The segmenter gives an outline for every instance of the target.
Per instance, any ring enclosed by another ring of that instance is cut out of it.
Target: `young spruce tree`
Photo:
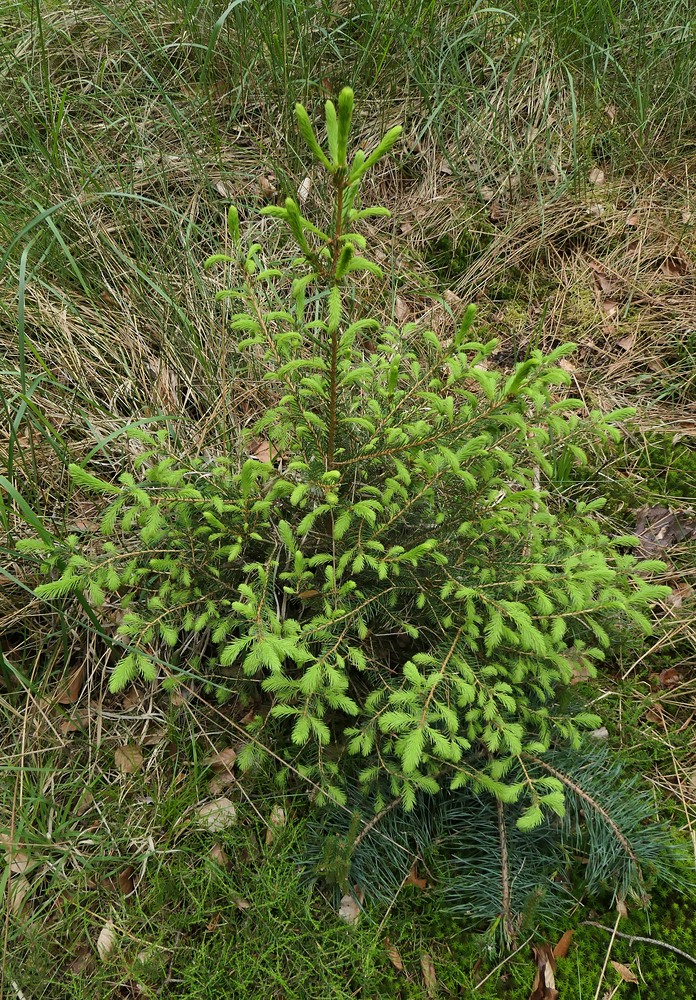
[[[557,362],[573,349],[567,344],[544,356],[535,350],[509,373],[498,372],[489,359],[494,345],[472,341],[473,305],[445,339],[416,324],[386,326],[372,314],[352,279],[383,275],[365,254],[361,220],[389,215],[385,208],[363,207],[359,195],[363,177],[397,142],[401,129],[392,127],[373,151],[348,153],[354,93],[347,87],[325,112],[326,147],[321,145],[304,106],[296,106],[298,126],[333,199],[325,225],[305,219],[295,199],[261,211],[285,225],[298,253],[289,265],[269,266],[258,242],[246,247],[236,207],[227,213],[232,252],[209,258],[206,268],[224,267],[231,288],[220,293],[250,372],[261,370],[274,403],[240,439],[267,439],[276,463],[222,454],[209,461],[183,459],[174,451],[166,424],[150,435],[138,429],[140,479],[126,472],[113,484],[76,465],[69,467],[75,486],[107,497],[100,544],[87,547],[76,538],[27,541],[54,577],[36,591],[51,601],[76,595],[95,610],[116,604],[124,613],[115,639],[123,652],[110,680],[114,691],[137,679],[204,677],[223,697],[250,680],[261,683],[273,717],[282,721],[294,761],[332,798],[345,802],[346,782],[356,776],[378,811],[395,799],[412,811],[420,794],[464,787],[514,807],[516,827],[527,831],[565,812],[564,775],[542,762],[552,746],[578,747],[581,731],[599,724],[596,714],[570,710],[559,695],[579,667],[592,675],[610,643],[627,626],[649,632],[649,604],[666,592],[645,578],[657,565],[626,554],[634,539],[603,535],[594,514],[600,502],[571,504],[548,492],[551,444],[583,464],[582,435],[613,439],[618,414],[578,416],[581,404],[558,389],[569,381]],[[239,761],[249,767],[258,757],[257,744],[251,741]]]

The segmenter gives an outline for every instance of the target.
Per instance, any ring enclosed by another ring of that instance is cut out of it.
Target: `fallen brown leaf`
[[[590,172],[588,176],[588,180],[590,184],[597,186],[603,185],[605,182],[605,175],[602,169],[595,166]]]
[[[422,952],[420,959],[424,982],[428,996],[432,998],[436,997],[437,993],[437,980],[435,968],[433,960],[429,953]]]
[[[217,191],[223,198],[233,200],[235,192],[232,184],[223,180],[220,180],[215,183],[215,188]]]
[[[571,929],[564,932],[564,933],[557,943],[553,950],[553,955],[556,959],[561,958],[566,958],[572,938],[574,934],[574,930]]]
[[[593,269],[595,274],[595,284],[598,291],[607,296],[612,295],[613,287],[610,278],[603,272],[597,269]]]
[[[263,196],[270,198],[278,192],[275,183],[276,177],[272,174],[267,175],[262,175],[259,179],[259,188]]]
[[[70,971],[73,975],[80,975],[92,971],[93,964],[92,954],[88,946],[84,945],[79,948],[76,956],[68,967]]]
[[[205,759],[204,763],[216,771],[230,770],[234,764],[238,753],[233,748],[229,747],[224,749],[212,756]]]
[[[141,704],[144,696],[144,692],[134,685],[131,685],[124,693],[122,702],[124,710],[129,711]]]
[[[28,898],[31,892],[31,885],[24,874],[17,874],[10,877],[6,890],[8,902],[9,910],[13,915],[18,916],[28,911],[29,907]]]
[[[489,211],[488,213],[490,221],[494,223],[503,222],[507,217],[507,213],[498,200],[494,200],[489,206]]]
[[[354,886],[353,893],[348,893],[343,896],[340,901],[338,914],[339,918],[350,924],[354,925],[358,922],[361,912],[361,907],[364,897],[362,890],[358,886]]]
[[[656,703],[646,711],[645,716],[646,720],[655,723],[664,723],[664,711],[662,707],[659,703]]]
[[[265,463],[269,463],[272,461],[271,454],[271,447],[269,441],[262,440],[254,450],[250,454],[252,458],[256,458],[257,460]]]
[[[133,877],[135,869],[132,866],[128,865],[118,874],[118,881],[119,887],[124,896],[130,896],[135,890],[135,886]]]
[[[72,671],[66,680],[59,684],[55,697],[57,704],[68,705],[73,704],[78,701],[84,681],[85,673],[85,663],[81,664]]]
[[[114,762],[119,771],[123,774],[130,774],[139,770],[143,764],[143,756],[141,748],[135,744],[130,744],[117,748],[114,754]]]
[[[620,338],[617,342],[617,346],[621,347],[625,351],[630,351],[633,347],[636,341],[637,333],[633,333]]]
[[[96,945],[97,953],[102,961],[106,960],[113,950],[115,946],[117,938],[117,934],[113,920],[108,919],[102,928],[97,939]]]
[[[395,297],[394,316],[398,323],[405,323],[409,318],[411,314],[411,310],[409,305],[405,299],[398,295]]]
[[[274,805],[269,816],[269,825],[266,831],[265,841],[267,845],[271,844],[274,838],[275,831],[285,826],[287,822],[287,818],[285,810],[280,805]]]
[[[201,825],[213,832],[218,832],[236,823],[236,807],[227,797],[221,797],[201,805],[197,811],[197,816]]]
[[[681,683],[681,677],[679,671],[673,667],[669,667],[660,672],[659,679],[660,684],[667,689],[671,689],[677,686]]]
[[[539,946],[532,945],[532,954],[537,966],[535,978],[529,1000],[558,1000],[559,994],[555,987],[555,975],[556,964],[554,955],[550,944],[544,943]]]
[[[403,971],[403,962],[399,952],[395,945],[390,942],[389,938],[385,938],[384,944],[386,952],[393,966],[399,971]]]
[[[85,789],[80,796],[74,811],[76,816],[82,816],[91,808],[94,803],[94,798],[91,792]]]
[[[671,277],[680,277],[685,275],[688,270],[688,262],[681,257],[673,255],[666,258],[662,265],[662,269],[663,273]]]
[[[229,864],[229,859],[220,843],[215,843],[209,851],[209,858],[222,867],[227,867]]]
[[[414,861],[406,879],[405,884],[410,884],[422,890],[427,889],[427,880],[418,876],[417,863],[418,862]]]
[[[694,597],[694,589],[688,584],[684,583],[674,585],[673,584],[671,592],[664,600],[665,604],[677,609],[681,608],[684,602]]]
[[[643,557],[650,558],[659,557],[665,550],[680,542],[696,537],[696,518],[685,512],[672,512],[666,507],[657,505],[642,508],[636,512],[636,526],[635,533],[640,540],[639,552]]]
[[[611,960],[611,964],[624,982],[637,984],[639,982],[638,978],[630,968],[623,964],[615,960]]]

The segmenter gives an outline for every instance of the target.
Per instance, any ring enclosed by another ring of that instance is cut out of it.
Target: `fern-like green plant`
[[[541,758],[553,744],[577,745],[581,730],[599,725],[594,713],[562,709],[556,696],[579,665],[592,674],[614,636],[627,626],[649,632],[648,607],[666,592],[645,577],[661,564],[638,562],[624,551],[634,540],[603,535],[594,514],[600,502],[571,505],[545,491],[552,445],[582,464],[582,436],[614,437],[617,416],[579,415],[580,402],[565,397],[566,374],[558,364],[571,344],[544,356],[536,350],[507,374],[493,368],[490,344],[472,341],[473,306],[445,338],[412,323],[400,328],[382,323],[369,306],[369,289],[383,273],[367,256],[361,221],[389,214],[359,201],[362,178],[395,145],[401,130],[393,127],[371,153],[348,151],[354,95],[348,87],[325,110],[326,146],[321,145],[305,108],[296,106],[298,125],[331,194],[326,219],[308,220],[294,199],[261,211],[284,224],[297,253],[289,264],[268,263],[259,242],[245,243],[238,210],[231,206],[227,222],[233,251],[211,257],[205,267],[224,269],[229,287],[217,293],[250,374],[263,377],[272,403],[248,432],[240,432],[242,453],[188,461],[173,450],[166,426],[149,435],[137,429],[139,478],[125,472],[114,485],[73,464],[70,469],[74,485],[107,498],[99,550],[82,548],[76,539],[29,544],[54,574],[36,593],[54,601],[78,593],[96,608],[116,602],[123,612],[117,638],[125,650],[110,679],[113,691],[140,677],[151,682],[166,663],[173,681],[186,672],[206,678],[222,697],[246,683],[261,683],[273,716],[282,722],[297,766],[339,801],[351,759],[359,762],[359,783],[374,792],[377,810],[396,797],[410,810],[420,793],[468,785],[518,807],[517,826],[528,830],[565,811],[563,782],[544,770],[519,765],[531,756]],[[276,463],[243,457],[245,441],[266,439]],[[252,742],[239,761],[250,766],[258,754]]]

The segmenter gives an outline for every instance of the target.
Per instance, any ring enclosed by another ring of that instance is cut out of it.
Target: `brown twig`
[[[674,953],[696,965],[696,957],[695,957],[673,945],[658,939],[638,935],[634,935],[623,932],[618,932],[615,928],[611,928],[596,921],[587,920],[582,922],[582,925],[592,926],[611,934],[615,937],[619,937],[628,940],[630,944],[637,942],[651,944],[661,947]]]

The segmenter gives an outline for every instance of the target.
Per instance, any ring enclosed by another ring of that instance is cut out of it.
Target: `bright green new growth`
[[[275,402],[241,439],[266,437],[279,464],[221,454],[209,460],[184,461],[170,450],[167,429],[148,435],[139,431],[141,480],[123,473],[116,488],[71,465],[75,485],[109,496],[99,554],[80,548],[76,539],[28,545],[60,575],[36,591],[50,600],[83,594],[95,608],[116,602],[124,611],[117,638],[126,649],[111,678],[116,691],[140,676],[202,674],[222,696],[259,680],[272,704],[271,715],[285,723],[299,768],[340,801],[350,758],[361,760],[360,783],[375,791],[377,806],[397,796],[409,810],[419,793],[468,784],[505,802],[525,802],[517,824],[527,830],[565,809],[562,782],[519,762],[538,758],[554,743],[578,744],[580,730],[598,726],[597,715],[564,708],[557,697],[579,666],[592,673],[604,650],[628,623],[648,632],[647,608],[667,591],[646,581],[645,573],[659,567],[622,552],[634,539],[605,537],[593,515],[601,502],[572,505],[541,487],[552,474],[554,448],[583,463],[582,437],[615,437],[614,415],[577,416],[581,404],[556,390],[569,380],[557,363],[572,347],[561,347],[545,357],[535,351],[507,376],[487,367],[493,346],[467,341],[475,310],[469,306],[458,330],[445,340],[413,323],[401,330],[383,325],[362,308],[350,276],[363,272],[381,278],[381,270],[364,256],[366,238],[355,230],[361,219],[389,214],[385,209],[360,207],[360,180],[397,141],[401,129],[392,128],[371,154],[347,155],[354,96],[348,87],[326,109],[327,156],[302,105],[296,107],[299,129],[334,191],[331,220],[324,230],[304,217],[293,198],[261,211],[284,221],[301,254],[287,267],[267,266],[259,243],[245,249],[237,209],[229,208],[228,225],[234,252],[209,258],[207,268],[224,261],[234,275],[233,288],[217,295],[235,305],[227,324],[242,337],[238,349],[252,374],[261,367]],[[251,743],[240,759],[248,766],[259,758]]]

